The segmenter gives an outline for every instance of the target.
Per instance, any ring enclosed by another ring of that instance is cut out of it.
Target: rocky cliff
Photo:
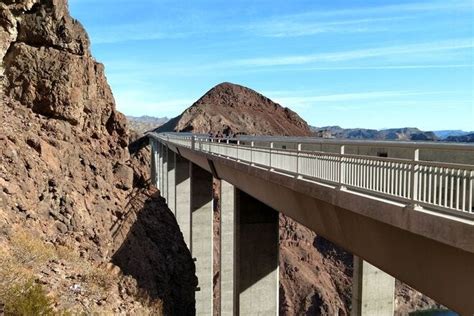
[[[284,215],[280,215],[280,315],[350,315],[352,276],[352,255]],[[157,131],[189,131],[198,133],[262,135],[312,136],[309,125],[294,112],[277,104],[260,94],[248,88],[230,83],[222,83],[213,88],[180,115],[157,129]],[[397,312],[404,315],[415,308],[430,306],[433,302],[406,286],[399,283],[397,287]],[[219,265],[215,261],[215,294],[218,293]],[[214,223],[219,223],[219,215],[216,211]],[[220,234],[215,224],[215,236]],[[213,209],[218,210],[217,203]],[[220,250],[215,247],[215,252]],[[220,198],[215,196],[216,201]]]
[[[79,22],[70,17],[66,0],[3,0],[0,5],[0,216],[0,303],[16,302],[15,289],[32,283],[41,285],[52,300],[51,305],[57,311],[77,313],[138,313],[193,314],[195,285],[194,264],[186,247],[176,222],[157,192],[147,186],[149,153],[145,147],[130,154],[129,147],[131,137],[125,117],[116,110],[112,93],[104,74],[104,67],[91,56],[88,36]],[[20,277],[12,279],[6,277],[16,273]]]

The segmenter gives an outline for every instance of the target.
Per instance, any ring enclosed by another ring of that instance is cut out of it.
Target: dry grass
[[[8,252],[4,250],[0,250],[0,300],[7,295],[10,288],[20,284],[24,284],[33,277],[33,272],[29,269],[23,266]]]
[[[28,234],[24,232],[17,232],[12,236],[11,241],[11,252],[15,259],[19,264],[28,266],[35,265],[40,265],[45,263],[49,260],[55,258],[57,255],[54,246],[45,243],[40,239]]]
[[[111,289],[111,288],[116,282],[116,278],[108,271],[105,268],[92,266],[90,265],[86,267],[84,276],[83,281],[88,287],[92,292],[102,293]]]
[[[59,261],[71,270],[81,275],[80,284],[92,301],[106,297],[113,292],[113,287],[117,285],[123,276],[112,272],[105,266],[96,266],[79,256],[74,249],[67,246],[53,246],[24,231],[17,231],[12,236],[7,244],[0,244],[0,303],[4,303],[7,314],[18,315],[66,315],[72,314],[77,315],[83,314],[92,315],[112,315],[112,311],[108,311],[105,306],[76,306],[64,307],[69,310],[51,309],[55,302],[64,302],[69,298],[60,292],[52,292],[47,295],[42,285],[34,282],[42,270],[51,265],[52,262]],[[147,294],[139,290],[134,296],[135,301],[140,303],[134,307],[134,314],[141,315],[163,315],[163,304],[161,300],[151,300]]]
[[[71,262],[74,262],[80,260],[81,260],[79,254],[72,248],[68,246],[57,245],[55,250],[55,254],[59,260],[60,259]]]

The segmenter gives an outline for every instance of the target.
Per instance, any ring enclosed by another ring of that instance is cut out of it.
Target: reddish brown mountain
[[[311,136],[312,132],[306,122],[294,112],[276,103],[255,91],[242,86],[226,82],[218,85],[213,88],[180,115],[157,129],[161,131],[182,131],[198,133],[218,132],[235,134],[240,133],[251,135]]]

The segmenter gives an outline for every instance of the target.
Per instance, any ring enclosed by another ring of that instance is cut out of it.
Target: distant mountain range
[[[318,127],[310,126],[311,131],[318,137],[328,138],[349,139],[393,140],[418,141],[436,141],[459,142],[474,142],[474,131],[451,130],[423,131],[417,128],[394,128],[378,130],[374,129],[354,128],[343,128],[339,126],[330,126]],[[165,126],[176,123],[166,117],[139,116],[141,117],[127,116],[131,128],[139,133],[143,133],[147,131],[153,130],[161,126],[166,130],[164,124],[169,123]],[[203,121],[211,122],[211,117]]]
[[[131,116],[127,116],[127,119],[130,125],[130,128],[135,131],[139,133],[144,133],[147,131],[152,130],[164,124],[170,120],[166,117],[158,118],[160,117],[144,116],[137,117]]]
[[[417,128],[396,128],[377,130],[373,129],[353,128],[342,128],[339,126],[327,126],[323,127],[311,127],[312,131],[319,137],[328,138],[357,139],[390,140],[421,141],[438,141],[461,142],[474,142],[474,132],[469,132],[458,130],[423,131]]]
[[[474,133],[468,133],[470,134],[466,134],[458,136],[448,136],[445,140],[449,142],[463,142],[470,143],[474,142]]]
[[[387,140],[396,140],[419,141],[434,141],[439,139],[434,132],[425,132],[415,128],[397,128],[378,130],[373,129],[353,128],[345,129],[338,126],[327,126],[325,127],[312,127],[313,132],[319,137],[328,138],[360,139]]]
[[[434,131],[434,132],[438,138],[443,140],[448,138],[449,137],[453,137],[464,136],[470,134],[474,134],[474,131],[468,132],[469,131],[457,130],[440,130],[438,131]]]

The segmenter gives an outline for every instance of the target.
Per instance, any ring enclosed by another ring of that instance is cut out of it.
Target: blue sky
[[[455,129],[474,130],[474,24],[474,0],[415,1],[333,0],[322,1],[276,0],[201,1],[155,0],[70,0],[71,14],[82,22],[90,35],[94,57],[105,65],[107,76],[117,102],[118,109],[127,115],[176,116],[213,86],[224,81],[245,85],[296,111],[309,123],[316,126],[337,125],[345,127],[385,128],[410,126],[428,130]]]

